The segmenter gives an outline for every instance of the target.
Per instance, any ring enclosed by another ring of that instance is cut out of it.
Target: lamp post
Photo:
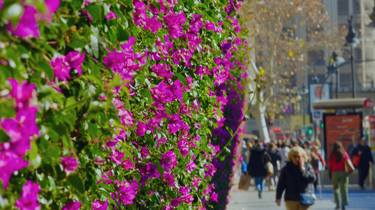
[[[354,61],[353,50],[359,42],[356,36],[356,33],[353,27],[353,17],[352,15],[348,21],[348,33],[346,36],[346,44],[351,46],[350,47],[351,57],[350,56],[351,64],[352,83],[352,98],[355,98],[356,96],[356,82],[354,70]]]
[[[338,68],[346,62],[345,59],[337,55],[338,54],[334,51],[333,51],[331,56],[329,59],[327,68],[328,72],[328,75],[335,74],[335,81],[336,79],[335,86],[335,98],[338,98],[339,80],[339,75]]]

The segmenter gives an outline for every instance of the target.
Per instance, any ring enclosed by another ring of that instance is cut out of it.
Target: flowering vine
[[[244,44],[235,12],[239,5],[232,1],[198,3],[194,5],[183,1],[149,1],[133,0],[131,4],[127,1],[87,1],[33,0],[29,1],[0,1],[1,27],[8,29],[0,34],[0,103],[5,111],[0,111],[0,166],[1,198],[0,208],[16,207],[20,209],[140,209],[144,208],[159,209],[205,209],[213,207],[211,202],[219,202],[222,195],[212,178],[221,167],[218,159],[229,137],[215,138],[217,129],[235,128],[239,123],[231,124],[226,110],[232,99],[243,101],[233,95],[245,93],[243,89],[232,90],[243,81]]]

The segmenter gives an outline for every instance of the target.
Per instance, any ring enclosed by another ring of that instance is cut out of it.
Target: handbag
[[[250,184],[250,175],[248,174],[242,174],[240,178],[239,185],[238,183],[238,188],[241,190],[246,190],[246,192],[249,188]]]
[[[361,158],[362,157],[358,154],[357,154],[353,156],[352,158],[352,162],[354,166],[354,167],[358,168]]]
[[[267,176],[272,176],[274,173],[274,168],[271,162],[267,162],[266,164],[266,168],[265,166],[267,172]]]
[[[302,193],[300,195],[300,204],[304,206],[310,206],[314,205],[316,200],[316,196],[314,192],[313,193],[312,185],[309,186],[311,186],[311,190],[310,192]]]

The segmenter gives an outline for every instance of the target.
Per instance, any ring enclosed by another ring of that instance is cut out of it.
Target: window
[[[338,0],[337,3],[337,7],[338,11],[337,11],[339,16],[347,16],[349,13],[349,0]]]
[[[361,13],[360,0],[353,0],[353,5],[354,3],[353,7],[355,8],[353,8],[354,12],[354,14],[360,14]]]
[[[340,89],[344,91],[349,91],[351,88],[352,83],[351,79],[352,77],[350,73],[341,73],[340,76]]]
[[[324,55],[324,51],[322,50],[313,50],[308,52],[308,64],[311,65],[325,65]]]
[[[362,49],[360,48],[355,48],[355,49],[354,53],[355,51],[354,59],[357,61],[362,61]]]

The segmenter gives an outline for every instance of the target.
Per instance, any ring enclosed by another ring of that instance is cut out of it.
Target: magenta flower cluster
[[[59,80],[63,81],[68,80],[71,78],[71,70],[75,70],[77,75],[82,75],[82,64],[85,58],[85,53],[81,53],[76,51],[72,51],[67,54],[67,55],[63,56],[59,56],[52,59],[50,64],[54,72],[55,77]]]
[[[17,37],[24,38],[40,38],[40,32],[38,22],[40,20],[44,20],[50,22],[54,13],[57,11],[60,5],[60,0],[45,0],[45,5],[46,9],[45,12],[38,12],[34,5],[24,4],[23,7],[23,13],[16,26],[11,23],[8,24],[8,31],[13,35]],[[3,3],[0,3],[0,10],[1,8]]]
[[[38,201],[38,195],[40,191],[40,186],[36,183],[30,182],[32,181],[28,181],[23,185],[22,190],[21,196],[16,202],[16,207],[20,209],[21,210],[39,210],[41,209],[39,204]]]
[[[25,153],[30,149],[31,141],[33,138],[39,135],[39,130],[36,121],[37,107],[33,106],[31,103],[35,89],[35,85],[30,84],[25,81],[21,83],[14,79],[9,79],[8,81],[11,87],[9,97],[15,101],[16,116],[13,118],[0,119],[0,128],[11,138],[6,142],[0,143],[0,177],[3,187],[7,188],[9,180],[13,173],[28,166],[28,162],[24,160]]]
[[[69,174],[75,171],[78,167],[78,162],[75,157],[71,156],[65,156],[61,158],[61,162],[64,170],[67,174]]]
[[[179,209],[188,206],[203,210],[210,201],[217,202],[221,199],[215,183],[208,183],[220,168],[215,156],[220,152],[221,142],[214,142],[208,131],[216,126],[222,128],[227,119],[223,114],[232,94],[224,87],[237,79],[231,73],[242,66],[236,61],[235,54],[244,43],[241,39],[235,38],[240,29],[238,20],[229,14],[238,6],[233,0],[225,9],[228,16],[223,15],[212,17],[208,14],[195,14],[187,7],[181,10],[183,1],[173,0],[146,1],[134,0],[132,5],[117,5],[99,1],[86,0],[80,5],[63,2],[59,21],[71,23],[77,21],[76,27],[61,30],[68,30],[67,37],[76,30],[86,34],[99,29],[99,56],[92,55],[90,49],[95,43],[93,36],[84,48],[75,48],[68,44],[61,55],[53,57],[47,53],[46,58],[52,58],[49,64],[53,71],[54,81],[46,81],[59,91],[51,93],[51,102],[39,95],[43,104],[39,120],[44,136],[38,140],[37,149],[42,153],[49,149],[40,146],[50,145],[49,139],[57,138],[59,132],[54,133],[51,126],[44,122],[50,116],[45,116],[44,105],[59,101],[58,113],[70,120],[77,116],[75,127],[62,125],[68,134],[54,145],[65,155],[57,159],[65,173],[63,184],[68,183],[65,189],[75,189],[69,181],[82,181],[88,198],[84,200],[75,191],[61,193],[69,195],[58,205],[64,210],[86,209],[89,201],[92,209],[98,210],[145,207],[151,202],[160,208],[169,209]],[[37,120],[37,107],[33,105],[35,85],[10,79],[11,88],[9,98],[15,101],[16,115],[12,118],[0,119],[0,128],[9,136],[9,140],[0,144],[0,179],[5,189],[14,173],[28,166],[25,156],[30,149],[33,138],[39,135]],[[46,10],[40,11],[28,1],[20,1],[24,11],[17,24],[7,23],[7,29],[12,35],[24,39],[41,37],[40,24],[49,23],[60,6],[60,0],[44,0]],[[41,209],[38,200],[39,192],[45,198],[46,194],[37,183],[27,181],[16,204],[19,209]],[[110,43],[103,31],[113,38],[128,37],[126,42],[115,41]],[[122,16],[122,7],[131,8],[132,19]],[[82,17],[74,18],[66,14],[74,7]],[[112,27],[128,27],[129,31],[112,33]],[[89,106],[84,106],[87,92],[94,93]],[[71,84],[88,84],[89,90],[80,90]],[[87,184],[93,178],[95,186]],[[47,31],[56,29],[49,24]],[[54,180],[48,180],[48,184],[55,185]],[[72,106],[65,105],[72,102],[78,101]],[[97,118],[91,115],[98,110]],[[45,174],[35,176],[39,180]],[[62,182],[55,179],[60,188]],[[56,120],[56,125],[65,124]],[[32,44],[34,40],[23,40]],[[214,46],[209,45],[211,41],[216,42]],[[4,1],[0,0],[0,10]],[[97,16],[93,12],[104,13]],[[82,173],[86,167],[88,173]],[[49,80],[44,77],[39,81]]]

